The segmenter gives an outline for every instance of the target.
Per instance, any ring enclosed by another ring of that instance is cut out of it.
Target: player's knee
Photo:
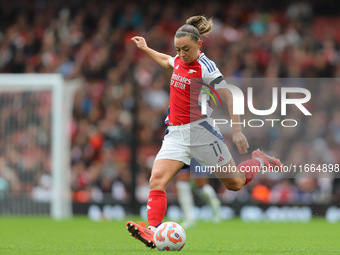
[[[164,180],[163,182],[164,177],[162,173],[155,171],[157,172],[152,172],[149,182],[150,190],[164,190],[166,185],[165,184]]]
[[[229,190],[235,191],[239,191],[244,185],[244,180],[240,178],[227,178],[229,179],[224,179],[223,183],[225,187]]]

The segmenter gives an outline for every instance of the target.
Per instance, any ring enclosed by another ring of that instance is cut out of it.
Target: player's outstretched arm
[[[135,42],[138,48],[142,50],[148,54],[150,56],[158,63],[162,66],[169,69],[173,67],[169,64],[169,60],[171,59],[171,56],[158,52],[148,47],[144,38],[139,36],[136,36],[130,39]]]
[[[228,107],[229,114],[233,124],[233,141],[236,145],[240,153],[243,154],[247,153],[249,146],[248,142],[246,138],[243,134],[241,129],[240,120],[240,115],[234,115],[233,112],[233,99],[231,91],[227,88],[219,88],[218,93],[223,100],[227,103]]]

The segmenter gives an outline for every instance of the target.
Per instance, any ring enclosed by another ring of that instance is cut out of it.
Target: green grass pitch
[[[198,222],[196,227],[186,231],[187,242],[180,254],[340,254],[340,223],[331,224],[322,219],[314,219],[308,223],[245,223],[238,219],[234,219],[217,224],[206,222]],[[45,255],[56,254],[60,255],[67,254],[159,254],[158,249],[150,250],[138,241],[130,237],[125,227],[125,221],[109,221],[93,222],[84,217],[76,217],[71,220],[55,221],[49,218],[30,218],[0,217],[0,254],[18,254],[22,255],[39,254]],[[137,218],[129,218],[128,220],[140,220]]]

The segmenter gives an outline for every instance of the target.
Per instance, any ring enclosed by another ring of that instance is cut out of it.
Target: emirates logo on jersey
[[[171,80],[170,85],[181,89],[185,90],[186,86],[186,84],[191,84],[191,80],[188,78],[175,74],[173,74],[171,78]]]
[[[186,84],[191,84],[191,80],[188,78],[184,77],[180,75],[174,74],[173,73],[171,79],[175,81],[176,81]]]

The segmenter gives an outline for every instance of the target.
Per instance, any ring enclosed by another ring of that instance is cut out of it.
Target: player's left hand
[[[242,132],[236,132],[234,133],[233,134],[233,141],[236,145],[238,149],[241,154],[244,154],[248,152],[249,145],[247,140],[245,136],[244,136]]]

